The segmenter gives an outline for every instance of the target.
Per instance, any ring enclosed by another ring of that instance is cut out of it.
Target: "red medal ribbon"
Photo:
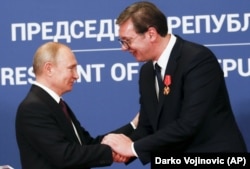
[[[165,85],[168,86],[171,84],[171,76],[169,75],[165,75],[164,82]]]

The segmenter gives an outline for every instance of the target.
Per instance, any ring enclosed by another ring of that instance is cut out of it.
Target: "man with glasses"
[[[140,104],[140,114],[138,128],[128,137],[121,134],[110,134],[104,138],[102,143],[110,145],[114,151],[128,157],[138,157],[143,164],[150,162],[150,155],[158,151],[171,152],[247,152],[246,147],[232,111],[228,94],[222,70],[215,55],[207,48],[203,46],[183,39],[176,35],[168,33],[167,21],[165,16],[153,3],[140,1],[133,4],[125,9],[119,16],[117,20],[119,27],[119,33],[122,49],[131,53],[137,61],[146,62],[141,68],[139,78]]]

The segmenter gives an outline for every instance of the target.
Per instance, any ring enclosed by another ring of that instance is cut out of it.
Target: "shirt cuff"
[[[138,156],[134,148],[134,141],[131,145],[131,148],[133,153],[137,158]]]
[[[136,127],[132,121],[130,123],[134,130],[135,128],[136,130]]]

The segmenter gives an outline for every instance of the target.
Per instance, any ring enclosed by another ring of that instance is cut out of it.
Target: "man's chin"
[[[65,93],[72,91],[73,87],[72,85],[71,87],[66,90]]]
[[[145,60],[144,59],[135,57],[136,61],[141,62],[145,62]]]

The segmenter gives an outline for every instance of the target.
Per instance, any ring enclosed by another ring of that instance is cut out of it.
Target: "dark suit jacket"
[[[143,164],[150,162],[150,154],[155,151],[178,152],[242,152],[247,151],[241,134],[236,123],[230,104],[230,102],[224,79],[223,72],[214,54],[206,47],[190,42],[184,40],[177,36],[177,41],[172,50],[165,74],[171,76],[170,94],[164,95],[162,90],[160,94],[159,104],[158,102],[155,89],[155,77],[153,65],[151,61],[144,64],[140,71],[139,83],[140,97],[140,102],[141,106],[140,111],[139,125],[131,137],[134,141],[135,150]]]
[[[112,152],[110,146],[99,144],[101,140],[101,136],[94,139],[80,124],[68,106],[69,111],[83,145],[80,145],[71,124],[67,120],[59,104],[46,92],[38,86],[32,85],[30,91],[18,108],[16,119],[16,134],[17,142],[19,147],[22,167],[24,169],[63,169],[61,168],[79,169],[102,166],[107,166],[112,164]],[[128,134],[134,129],[128,124],[113,132]]]

